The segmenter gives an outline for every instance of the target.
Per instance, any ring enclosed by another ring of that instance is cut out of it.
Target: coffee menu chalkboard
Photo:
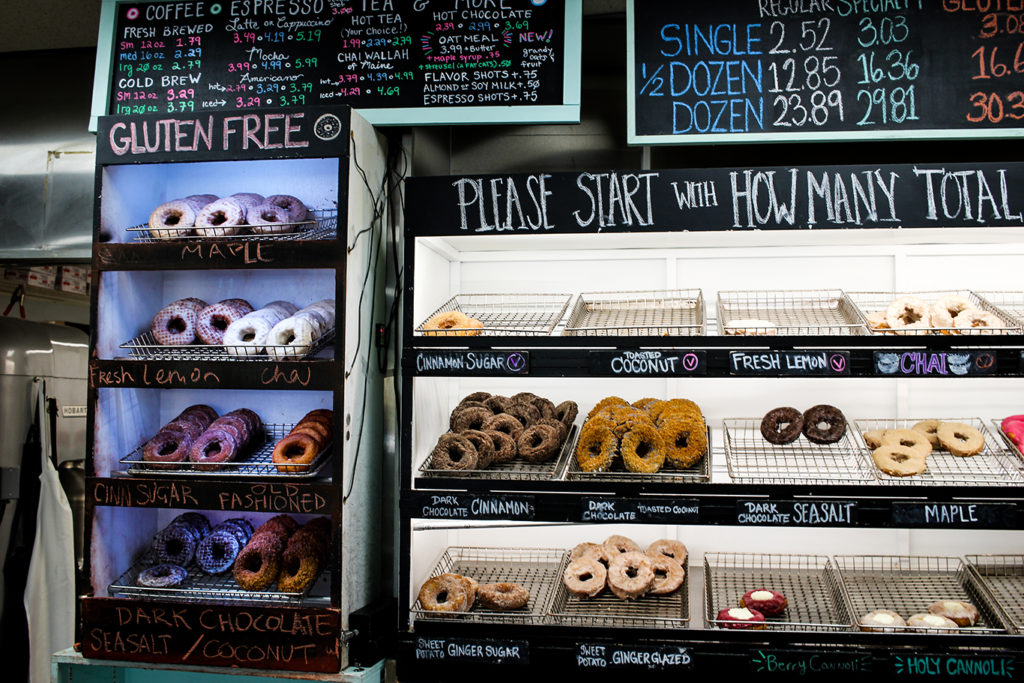
[[[827,0],[775,1],[751,0],[723,3],[668,3],[651,0],[631,0],[629,17],[630,141],[644,144],[741,140],[828,139],[957,136],[1019,136],[1024,122],[1024,17],[1020,3],[965,0],[891,0],[887,1]]]
[[[550,108],[566,104],[567,43],[578,45],[580,4],[538,0],[235,0],[226,2],[119,2],[114,7],[108,113],[117,115],[174,114],[225,111],[253,112],[269,108],[348,104],[361,110],[502,107],[536,107],[549,109],[539,120],[551,118]],[[412,111],[406,122],[421,122]],[[482,121],[494,122],[490,113]],[[567,30],[576,36],[567,40]]]

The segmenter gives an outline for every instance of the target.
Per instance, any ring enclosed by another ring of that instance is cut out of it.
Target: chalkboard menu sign
[[[197,113],[215,111],[253,112],[269,108],[348,104],[359,109],[371,123],[453,123],[458,117],[450,113],[437,117],[422,110],[497,107],[510,111],[532,108],[534,113],[506,116],[507,120],[578,120],[580,1],[528,0],[235,0],[231,1],[117,2],[102,27],[110,32],[110,74],[106,113],[121,115]],[[463,114],[464,119],[495,123],[495,113]],[[373,117],[376,110],[390,111],[392,116]],[[578,74],[567,78],[571,64]],[[395,117],[394,109],[410,110]]]
[[[903,0],[870,3],[847,0],[784,2],[751,0],[723,3],[668,3],[651,0],[631,0],[629,7],[629,141],[644,144],[741,140],[832,139],[906,137],[1020,136],[1024,127],[1024,44],[1021,40],[1021,7],[996,2]]]

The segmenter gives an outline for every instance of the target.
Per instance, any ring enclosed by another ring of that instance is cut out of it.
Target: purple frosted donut
[[[237,556],[243,545],[235,533],[225,528],[214,531],[201,541],[196,552],[196,562],[203,571],[211,575],[223,573],[232,567]]]
[[[245,217],[246,209],[242,203],[232,198],[223,198],[210,203],[203,208],[195,219],[195,226],[199,235],[209,237],[218,237],[234,235],[241,231],[241,226],[245,225]]]
[[[239,446],[232,433],[222,427],[215,428],[211,427],[204,432],[193,444],[189,453],[189,459],[194,463],[197,470],[208,471],[215,471],[223,468],[222,463],[228,462],[234,459],[238,452]]]
[[[232,195],[229,197],[246,206],[255,206],[264,203],[265,199],[262,195],[255,193],[240,192]]]
[[[291,232],[296,229],[287,210],[270,203],[264,203],[253,207],[248,207],[246,215],[247,221],[254,233],[261,234],[275,234]]]
[[[266,198],[266,203],[274,205],[287,211],[290,222],[301,222],[307,220],[309,211],[305,204],[297,198],[290,195],[281,194],[270,196]]]
[[[198,532],[189,525],[184,523],[171,523],[157,534],[153,543],[152,548],[159,562],[173,564],[186,567],[192,560],[199,541]]]
[[[204,429],[214,420],[218,418],[218,413],[211,406],[203,404],[194,404],[183,410],[179,417],[190,416],[197,416],[201,419],[205,419],[206,425],[202,428]],[[204,303],[203,307],[207,306]]]
[[[151,331],[157,343],[161,345],[190,345],[196,338],[197,306],[184,300],[178,300],[164,307],[155,315],[151,325]]]
[[[197,512],[186,512],[177,516],[170,524],[185,524],[189,526],[198,533],[200,540],[211,532],[211,524],[206,516]]]
[[[164,427],[143,446],[143,460],[149,463],[154,463],[149,468],[156,469],[178,469],[177,465],[172,463],[181,463],[187,461],[189,452],[195,438],[192,434],[181,429]]]
[[[241,450],[249,440],[250,431],[248,425],[245,420],[236,415],[224,415],[212,423],[208,429],[225,429],[232,435]]]
[[[175,586],[181,583],[187,576],[187,572],[183,567],[170,563],[161,563],[153,566],[139,573],[136,579],[137,584],[143,586],[153,588],[166,588]]]
[[[240,548],[244,546],[251,537],[253,530],[252,525],[246,520],[242,518],[231,518],[220,523],[213,528],[213,532],[222,531],[226,531],[232,534],[239,542]]]
[[[160,205],[151,213],[148,223],[150,237],[158,239],[172,239],[185,236],[193,232],[192,228],[197,220],[197,212],[192,203],[182,200],[174,200]]]
[[[197,194],[184,197],[185,201],[196,203],[200,204],[202,208],[206,205],[218,200],[220,198],[216,195],[210,194]]]
[[[197,335],[204,343],[212,345],[221,345],[228,326],[233,322],[242,318],[253,310],[252,306],[243,300],[224,300],[201,310],[197,317],[195,325]]]

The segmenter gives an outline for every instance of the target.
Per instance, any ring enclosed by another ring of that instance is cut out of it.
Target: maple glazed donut
[[[161,345],[173,345],[178,346],[192,344],[196,337],[196,326],[199,312],[208,306],[207,302],[194,298],[178,299],[164,307],[155,315],[151,325],[151,331],[156,342]]]
[[[906,448],[898,445],[883,445],[873,451],[872,457],[877,468],[886,474],[899,477],[912,476],[925,472],[927,468],[927,456],[922,455],[920,451]]]
[[[157,239],[172,239],[185,236],[193,232],[193,227],[197,218],[197,212],[193,204],[181,199],[164,203],[157,207],[151,214],[148,221],[149,235]]]
[[[236,199],[228,197],[217,200],[204,206],[195,219],[195,226],[197,234],[208,237],[222,237],[238,234],[246,223],[246,207]]]
[[[981,452],[985,444],[985,439],[981,432],[969,425],[955,422],[942,422],[936,430],[936,434],[943,447],[953,455],[959,457],[968,457],[973,456]]]
[[[529,602],[530,594],[528,590],[516,583],[508,582],[500,582],[498,583],[480,584],[476,590],[476,598],[482,606],[488,609],[504,611],[524,608]]]
[[[592,556],[583,556],[575,559],[570,562],[563,573],[563,582],[566,588],[571,594],[579,597],[590,598],[595,597],[605,590],[607,579],[607,570],[604,565]]]
[[[793,407],[781,407],[770,410],[763,418],[760,425],[760,432],[763,438],[773,444],[778,445],[788,444],[798,439],[803,430],[803,413]]]
[[[468,610],[472,603],[469,594],[469,585],[462,577],[452,574],[441,574],[430,579],[424,583],[419,592],[418,597],[421,607],[426,610],[432,611],[455,612],[463,612]]]
[[[826,404],[820,404],[807,409],[803,415],[803,433],[806,438],[813,443],[824,445],[834,443],[840,440],[846,432],[847,423],[841,411],[836,407]]]
[[[919,431],[911,429],[893,429],[889,430],[885,430],[881,438],[881,445],[901,446],[906,449],[917,452],[920,456],[924,457],[928,455],[932,452],[932,448],[930,440],[927,435]]]

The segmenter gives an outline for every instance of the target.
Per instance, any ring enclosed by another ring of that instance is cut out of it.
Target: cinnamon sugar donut
[[[237,457],[241,445],[225,426],[214,427],[210,426],[192,445],[189,452],[189,459],[194,463],[197,470],[211,471],[224,468],[221,463],[232,461]]]
[[[491,465],[494,460],[495,451],[494,448],[494,443],[489,435],[479,430],[464,430],[459,435],[468,440],[475,447],[477,455],[477,469],[485,469]]]
[[[196,232],[201,236],[212,237],[222,237],[238,234],[246,223],[246,207],[233,198],[222,198],[204,206],[195,219]]]
[[[476,588],[476,597],[482,606],[488,609],[503,611],[518,609],[525,607],[529,602],[530,594],[528,590],[516,583],[508,582],[501,582],[497,583],[481,584]]]
[[[194,437],[184,430],[164,427],[143,446],[143,460],[154,464],[150,466],[154,469],[173,469],[178,466],[172,463],[181,463],[187,460]]]
[[[466,407],[462,409],[457,409],[452,414],[450,418],[450,427],[453,432],[461,432],[465,430],[483,430],[488,429],[487,425],[493,415],[489,409],[481,406],[482,407]]]
[[[641,597],[649,592],[654,583],[655,575],[651,559],[641,552],[625,552],[612,557],[608,569],[608,586],[613,593],[621,599],[629,600]]]
[[[597,596],[605,589],[607,580],[607,570],[604,565],[593,557],[586,556],[573,559],[568,565],[563,574],[563,582],[567,590],[573,595],[585,598],[592,598]]]
[[[575,421],[578,415],[578,406],[575,401],[567,400],[555,406],[554,411],[554,417],[562,422],[567,428],[571,428]]]
[[[253,311],[253,307],[247,301],[236,300],[224,300],[202,309],[197,316],[196,327],[197,336],[205,343],[211,345],[222,345],[225,332],[232,323],[242,318]]]
[[[427,336],[459,336],[457,330],[466,328],[469,321],[469,317],[458,311],[449,311],[434,315],[423,324],[424,334]]]
[[[151,214],[148,221],[149,235],[156,239],[172,239],[186,236],[192,233],[197,217],[195,207],[185,200],[174,200],[160,205]]]
[[[480,427],[481,431],[498,431],[507,434],[513,439],[517,439],[522,432],[524,428],[523,424],[516,418],[506,413],[493,415],[493,416],[485,420]]]

